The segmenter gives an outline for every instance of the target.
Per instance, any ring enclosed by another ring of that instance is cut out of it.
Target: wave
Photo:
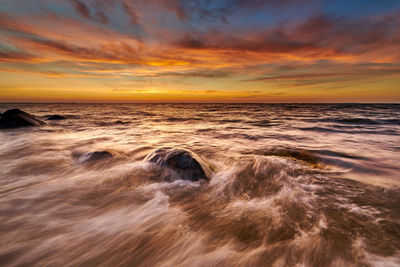
[[[173,117],[169,117],[165,119],[165,121],[172,122],[183,122],[195,120],[203,120],[200,118],[187,118]]]
[[[371,125],[375,125],[379,124],[379,123],[371,119],[361,118],[345,118],[341,119],[324,119],[319,121],[332,122],[334,122],[346,124],[360,124]]]
[[[330,122],[343,124],[348,125],[400,125],[400,120],[398,119],[382,119],[378,118],[374,119],[362,118],[324,118],[322,119],[315,119],[307,120],[305,121],[320,122]]]
[[[272,156],[276,156],[285,158],[289,158],[299,160],[315,166],[322,161],[316,156],[316,155],[309,151],[301,149],[291,148],[266,148],[268,149],[256,150],[248,153],[256,154],[257,155]]]
[[[305,131],[310,131],[330,133],[337,133],[358,134],[366,134],[387,135],[398,135],[398,131],[393,129],[380,129],[382,130],[376,129],[366,129],[356,130],[350,129],[346,130],[342,129],[337,129],[331,128],[321,127],[315,126],[317,127],[299,127],[298,129]]]
[[[398,265],[400,252],[400,197],[397,135],[398,127],[381,124],[386,120],[397,120],[396,110],[359,105],[290,105],[288,110],[285,105],[125,105],[59,105],[63,112],[53,112],[52,106],[26,105],[32,114],[72,114],[79,109],[80,120],[67,120],[37,128],[0,131],[0,230],[1,234],[0,265],[11,266],[31,265],[124,266],[353,266]],[[212,169],[209,182],[184,181],[178,173],[144,161],[145,157],[158,146],[184,147],[196,152]],[[311,114],[324,111],[336,118],[367,118],[366,112],[377,114],[368,118],[380,125],[356,122],[319,121]],[[92,163],[87,160],[90,153],[107,151],[113,156],[95,157]],[[203,118],[197,125],[191,118]],[[150,118],[143,112],[155,112]],[[268,127],[278,122],[280,127]]]
[[[241,119],[222,119],[220,120],[216,120],[216,122],[225,123],[241,123],[244,121]]]
[[[3,238],[13,249],[0,248],[0,258],[4,264],[17,265],[27,261],[42,264],[53,262],[80,265],[97,264],[116,265],[152,265],[156,264],[177,265],[193,264],[198,261],[210,265],[238,265],[282,264],[300,263],[313,266],[326,266],[337,260],[346,264],[370,264],[369,259],[359,257],[367,253],[383,257],[393,255],[400,248],[399,237],[394,234],[399,228],[396,219],[400,211],[396,205],[400,200],[400,190],[387,190],[344,179],[334,180],[307,172],[295,161],[277,157],[256,156],[243,159],[232,166],[226,166],[212,176],[210,184],[177,180],[171,183],[160,180],[160,169],[146,162],[123,162],[104,169],[84,169],[80,167],[72,173],[66,172],[56,183],[49,181],[8,192],[8,198],[1,197],[0,219]],[[360,238],[364,243],[358,250],[353,247]],[[14,214],[11,220],[4,218],[5,214]],[[16,238],[22,230],[25,238]],[[83,252],[80,247],[91,247]],[[19,203],[19,209],[15,209],[15,202]],[[16,228],[14,219],[19,222]],[[22,192],[25,198],[20,198]]]
[[[254,126],[261,127],[270,127],[280,125],[274,121],[275,122],[273,122],[269,120],[260,120],[258,121],[251,121],[246,123],[250,124]]]

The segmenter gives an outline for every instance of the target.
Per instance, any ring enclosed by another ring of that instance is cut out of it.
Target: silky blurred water
[[[13,108],[19,108],[44,120],[47,124],[41,127],[0,130],[0,266],[332,266],[400,266],[400,105],[390,104],[0,104],[0,112]],[[160,146],[185,148],[194,152],[213,170],[209,182],[188,182],[177,177],[173,182],[163,180],[160,167],[144,161],[145,156]],[[81,159],[85,153],[104,150],[111,152],[115,157],[86,164]],[[50,114],[62,114],[67,120],[46,121]]]

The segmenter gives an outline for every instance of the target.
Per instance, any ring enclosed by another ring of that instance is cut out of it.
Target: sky
[[[246,102],[278,103],[283,102],[400,102],[400,0],[169,0],[0,0],[0,102]]]

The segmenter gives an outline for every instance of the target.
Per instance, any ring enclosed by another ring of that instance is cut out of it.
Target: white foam
[[[168,196],[160,192],[156,192],[153,198],[144,204],[139,206],[133,205],[128,206],[107,212],[95,217],[90,218],[78,224],[73,228],[80,232],[89,232],[93,231],[111,234],[122,231],[128,227],[140,228],[141,226],[150,222],[156,218],[168,212],[169,208]]]

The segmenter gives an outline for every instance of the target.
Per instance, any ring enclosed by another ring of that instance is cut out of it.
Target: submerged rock
[[[35,116],[25,112],[19,109],[11,109],[6,111],[2,114],[2,115],[0,119],[0,128],[14,128],[30,126],[37,126],[44,125],[45,123]]]
[[[67,119],[63,116],[59,115],[51,115],[49,116],[48,116],[47,120],[64,120]]]
[[[95,151],[93,152],[85,153],[79,157],[79,161],[83,163],[94,162],[101,160],[112,158],[113,156],[110,152],[106,151]]]
[[[177,148],[163,147],[165,148],[160,148],[154,151],[147,156],[146,156],[145,160],[157,164],[158,166],[165,167],[171,169],[177,173],[181,179],[185,180],[196,181],[201,180],[199,179],[209,180],[209,176],[205,173],[208,172],[208,168],[198,156],[192,152],[184,149]]]
[[[314,165],[317,165],[319,162],[317,157],[310,152],[302,149],[279,148],[278,148],[277,149],[273,149],[269,151],[264,152],[263,154],[266,155],[270,155],[274,156],[285,157],[303,161],[304,162]]]

